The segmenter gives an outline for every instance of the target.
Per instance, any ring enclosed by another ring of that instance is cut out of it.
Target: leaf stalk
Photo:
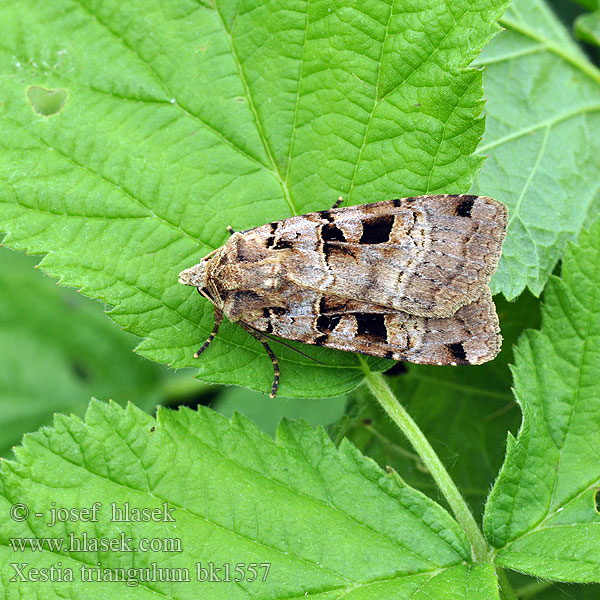
[[[471,546],[473,558],[476,562],[491,563],[491,551],[466,502],[431,445],[419,427],[394,395],[381,373],[371,371],[364,357],[359,357],[367,385],[380,405],[399,428],[414,448],[433,478],[451,508],[458,523],[467,537]]]

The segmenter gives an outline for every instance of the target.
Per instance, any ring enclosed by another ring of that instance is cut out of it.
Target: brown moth
[[[198,357],[213,340],[224,315],[238,323],[263,344],[273,363],[275,374],[270,397],[275,396],[280,374],[276,357],[266,341],[269,335],[296,341],[397,360],[440,365],[479,364],[494,359],[501,347],[498,319],[488,286],[490,276],[496,270],[507,225],[507,207],[490,197],[462,195],[427,195],[340,208],[336,208],[341,199],[329,210],[284,219],[246,231],[233,233],[226,244],[207,255],[200,263],[180,273],[179,282],[194,287],[215,305],[215,329],[194,357]]]

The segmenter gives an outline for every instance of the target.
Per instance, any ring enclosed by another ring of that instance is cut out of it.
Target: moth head
[[[210,279],[210,272],[214,263],[217,263],[224,248],[217,248],[204,257],[199,263],[179,273],[179,283],[199,288],[206,288]]]
[[[219,262],[224,251],[224,246],[213,251],[206,256],[197,264],[183,271],[179,275],[179,283],[197,288],[198,292],[217,306],[222,308],[223,303],[214,280],[214,269]]]
[[[179,275],[179,283],[195,287],[202,288],[206,287],[207,281],[207,262],[203,260],[196,265],[183,271]]]

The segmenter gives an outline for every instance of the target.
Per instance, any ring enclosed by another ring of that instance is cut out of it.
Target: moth
[[[491,274],[496,270],[507,225],[507,208],[499,202],[486,196],[460,195],[427,195],[338,208],[340,197],[332,209],[284,219],[242,232],[233,232],[226,244],[205,256],[200,263],[180,273],[179,282],[194,287],[214,305],[214,329],[195,355],[196,359],[214,339],[224,315],[241,326],[261,342],[272,361],[275,373],[270,396],[275,397],[280,374],[277,358],[266,340],[274,337],[413,363],[442,365],[479,364],[494,359],[501,347],[499,324],[488,285]]]

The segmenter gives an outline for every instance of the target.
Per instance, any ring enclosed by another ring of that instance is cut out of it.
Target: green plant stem
[[[451,508],[457,521],[465,533],[471,545],[473,557],[478,562],[490,562],[490,550],[468,506],[439,458],[421,430],[397,399],[380,373],[371,372],[365,359],[359,357],[365,376],[367,385],[379,403],[407,438],[429,471]]]
[[[502,600],[518,600],[518,597],[511,585],[503,568],[497,567],[496,570],[499,583],[500,587],[500,596]]]
[[[516,593],[518,599],[525,600],[531,598],[539,594],[549,588],[553,586],[553,582],[547,581],[536,581],[516,590],[518,591]]]

